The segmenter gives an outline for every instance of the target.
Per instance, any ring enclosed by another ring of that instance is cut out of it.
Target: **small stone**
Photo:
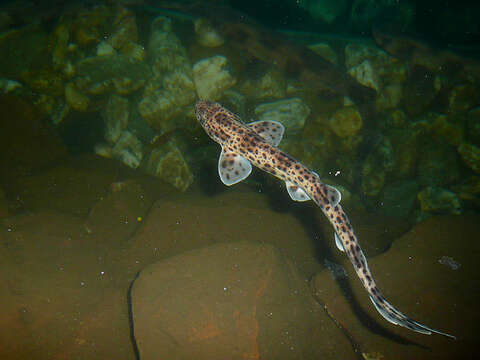
[[[308,48],[318,55],[325,59],[333,64],[338,64],[338,56],[337,54],[331,47],[328,43],[317,43],[315,44],[309,45]]]
[[[309,107],[299,98],[293,98],[289,99],[274,102],[266,103],[260,105],[255,108],[255,113],[257,120],[272,120],[281,122],[284,125],[288,132],[294,132],[303,129],[305,122],[311,111]]]
[[[114,55],[116,54],[116,50],[114,49],[112,45],[111,45],[106,41],[101,41],[97,46],[97,56],[109,56]]]
[[[454,214],[458,215],[461,214],[461,205],[460,201],[456,195],[452,192],[442,188],[438,187],[428,187],[418,193],[418,198],[421,207],[421,211],[425,213],[440,214]]]
[[[115,158],[121,161],[126,165],[132,168],[137,168],[140,164],[143,157],[143,148],[142,144],[132,133],[128,131],[124,131],[115,145],[112,152],[114,157]]]
[[[348,106],[342,108],[338,110],[333,114],[329,120],[329,124],[332,131],[338,136],[343,138],[348,137],[355,135],[362,129],[363,125],[362,117],[355,106]]]
[[[87,111],[90,103],[90,99],[86,95],[79,91],[73,83],[69,82],[65,87],[65,99],[68,105],[72,108],[78,111]]]
[[[480,174],[480,147],[467,143],[462,143],[457,149],[463,160],[465,164],[475,172]]]
[[[122,133],[127,127],[129,119],[130,112],[128,99],[122,97],[118,95],[112,95],[107,102],[103,115],[105,123],[105,138],[108,142],[112,144],[116,143],[122,134]]]
[[[195,31],[197,38],[198,43],[203,46],[212,48],[222,46],[224,43],[224,38],[216,31],[208,20],[204,18],[200,18],[194,21],[194,25]]]
[[[370,60],[365,60],[360,64],[351,68],[348,72],[351,76],[355,78],[359,83],[363,85],[371,88],[379,92],[380,88],[380,78]]]
[[[236,81],[225,68],[227,64],[227,57],[217,55],[213,57],[201,60],[193,66],[193,75],[197,93],[199,98],[212,101],[218,100],[222,96],[225,91],[235,85]]]
[[[166,144],[158,148],[156,148],[150,153],[146,167],[146,171],[150,174],[159,178],[169,183],[179,190],[184,191],[193,183],[193,175],[181,152],[176,145],[174,141],[171,140]]]

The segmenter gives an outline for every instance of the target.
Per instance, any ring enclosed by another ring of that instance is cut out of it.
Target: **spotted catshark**
[[[317,174],[286,153],[277,148],[283,136],[284,128],[281,123],[274,121],[259,121],[246,124],[236,115],[216,102],[198,101],[195,107],[197,119],[208,135],[221,146],[221,152],[218,164],[218,171],[222,182],[229,186],[237,183],[248,177],[252,170],[252,164],[258,168],[271,174],[284,181],[288,192],[291,198],[296,201],[312,200],[319,206],[334,228],[334,236],[337,247],[342,251],[346,253],[364,287],[367,291],[374,306],[383,317],[390,322],[420,333],[427,334],[437,333],[448,337],[455,338],[451,335],[431,328],[410,318],[398,310],[385,299],[375,282],[357,238],[350,222],[340,204],[341,194],[335,187],[323,183]]]

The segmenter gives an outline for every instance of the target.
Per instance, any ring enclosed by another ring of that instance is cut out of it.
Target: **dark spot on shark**
[[[227,166],[227,161],[225,160],[224,159],[221,163],[221,167],[224,168],[228,167]]]

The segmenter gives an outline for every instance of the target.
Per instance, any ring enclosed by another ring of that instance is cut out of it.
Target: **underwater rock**
[[[438,187],[427,187],[418,193],[418,200],[419,200],[423,218],[429,214],[454,214],[458,215],[462,213],[461,203],[459,199],[456,194],[448,190]]]
[[[473,143],[478,146],[480,146],[480,107],[476,107],[470,111],[469,112],[467,116],[467,127],[466,134],[472,143]]]
[[[146,172],[167,182],[181,191],[185,191],[193,182],[194,178],[190,168],[186,162],[181,152],[173,140],[170,140],[169,142],[152,150],[152,151],[149,155],[145,168]]]
[[[127,56],[132,57],[132,48],[138,45],[138,34],[135,16],[136,15],[125,7],[118,7],[113,20],[113,29],[111,34],[105,41],[107,42],[116,50],[121,54]],[[136,60],[143,60],[144,56]]]
[[[271,102],[258,105],[255,109],[255,115],[257,120],[274,120],[280,122],[285,126],[287,133],[301,130],[304,126],[305,122],[311,111],[307,104],[305,104],[301,98],[292,98],[273,102]]]
[[[368,87],[372,88],[378,92],[380,89],[380,80],[375,68],[369,60],[365,60],[357,66],[351,67],[347,72],[353,77],[361,84]]]
[[[227,64],[227,57],[217,55],[216,56],[198,61],[193,67],[193,74],[196,90],[199,98],[202,99],[214,101],[218,100],[222,95],[224,91],[235,85],[236,81],[225,68]]]
[[[129,103],[128,99],[125,98],[118,95],[111,95],[106,104],[103,114],[105,125],[105,139],[111,144],[115,144],[120,137],[123,131],[127,128],[130,114]]]
[[[380,194],[385,184],[386,178],[388,173],[391,172],[395,164],[394,152],[390,141],[387,137],[383,137],[378,143],[367,157],[362,167],[362,177],[361,184],[362,190],[366,196],[374,197]]]
[[[152,29],[149,40],[148,51],[153,63],[153,77],[149,80],[138,106],[138,110],[140,114],[148,123],[152,128],[160,131],[164,131],[165,123],[176,116],[180,115],[184,113],[184,107],[193,103],[196,97],[195,86],[193,80],[193,75],[185,49],[178,38],[172,31],[172,24],[170,19],[163,17],[158,17],[152,23]]]
[[[208,19],[204,18],[200,18],[194,21],[194,27],[198,43],[203,46],[212,48],[222,46],[225,41],[221,35],[211,24]]]
[[[448,98],[448,109],[449,113],[465,112],[471,109],[478,103],[478,99],[479,93],[477,89],[474,85],[470,84],[456,85],[450,92]]]
[[[480,207],[480,176],[470,176],[462,181],[462,182],[451,187],[451,190],[456,193],[459,198],[463,200],[470,201],[478,207]]]
[[[400,104],[402,100],[403,92],[403,88],[402,84],[398,83],[393,83],[383,87],[382,91],[379,92],[376,101],[376,106],[377,112],[381,112],[386,110],[393,109],[397,108]]]
[[[347,0],[303,0],[296,3],[307,12],[313,19],[322,21],[327,24],[331,24],[340,16],[344,14],[347,9],[348,4]]]
[[[457,182],[460,178],[460,172],[458,160],[458,157],[454,150],[455,148],[443,142],[433,141],[425,141],[423,145],[417,149],[419,153],[417,168],[417,178],[420,185],[425,186],[445,186]]]
[[[461,156],[464,163],[476,173],[480,173],[480,147],[464,142],[456,149]]]
[[[64,24],[59,24],[54,32],[54,41],[53,39],[54,47],[52,53],[52,61],[55,67],[62,67],[66,62],[67,55],[68,51],[68,44],[70,36],[70,32],[68,27]]]
[[[77,65],[77,75],[74,80],[77,87],[86,94],[99,95],[111,92],[126,95],[138,90],[144,86],[151,73],[147,65],[143,63],[131,61],[128,57],[121,55],[115,55],[111,56],[98,56],[86,58],[80,61]]]
[[[163,358],[189,359],[194,358],[200,360],[218,358],[281,360],[303,358],[306,353],[309,358],[327,358],[333,349],[324,339],[335,339],[335,353],[340,359],[353,357],[345,339],[335,335],[340,332],[327,318],[321,306],[315,302],[305,281],[290,262],[273,245],[243,242],[223,243],[190,251],[150,265],[143,270],[133,284],[131,292],[134,334],[140,357],[144,360]]]
[[[77,111],[84,112],[89,109],[90,101],[89,97],[83,93],[77,88],[73,82],[68,82],[65,87],[65,99],[67,104],[72,108]]]
[[[97,46],[96,56],[107,56],[116,55],[116,51],[110,43],[104,40],[105,41],[101,41]]]
[[[135,169],[139,166],[143,157],[143,147],[142,143],[138,139],[138,138],[128,131],[124,131],[113,148],[112,152],[114,157],[115,158],[121,161],[126,165],[130,167]]]
[[[338,64],[338,56],[337,54],[328,43],[314,43],[316,44],[309,45],[308,48],[321,57],[326,60],[333,64]]]
[[[424,133],[422,131],[415,129],[408,128],[406,129],[391,129],[388,133],[394,150],[395,162],[392,172],[392,176],[397,180],[411,178],[415,176],[417,167],[418,159],[420,154],[419,147]]]
[[[241,87],[243,93],[252,98],[258,100],[269,98],[270,99],[280,99],[286,97],[286,82],[282,75],[278,71],[272,70],[268,70],[262,77],[258,79],[252,80],[248,79]]]
[[[432,121],[431,128],[430,132],[432,133],[433,137],[441,142],[443,141],[453,146],[459,146],[463,140],[464,134],[463,128],[463,124],[460,125],[451,121],[452,117],[447,116],[443,114],[438,114],[430,113],[429,116],[429,120]]]
[[[113,148],[106,143],[102,142],[100,143],[95,144],[94,149],[94,153],[99,156],[110,159],[113,158]]]
[[[345,66],[348,70],[363,63],[364,61],[369,60],[369,63],[379,68],[385,63],[389,62],[389,55],[382,50],[374,46],[367,46],[353,43],[345,46]]]
[[[9,93],[15,90],[22,87],[22,84],[17,81],[8,79],[0,78],[0,94],[4,94]]]
[[[329,122],[330,129],[338,136],[342,138],[345,138],[353,136],[359,133],[363,126],[363,122],[362,118],[360,114],[355,106],[347,106],[338,110],[330,117]]]

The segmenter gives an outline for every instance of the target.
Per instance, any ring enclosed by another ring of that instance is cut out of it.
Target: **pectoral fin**
[[[248,177],[252,170],[251,163],[246,159],[227,149],[222,146],[222,151],[219,158],[218,166],[218,170],[220,178],[225,185],[230,186],[239,182],[243,180]]]

